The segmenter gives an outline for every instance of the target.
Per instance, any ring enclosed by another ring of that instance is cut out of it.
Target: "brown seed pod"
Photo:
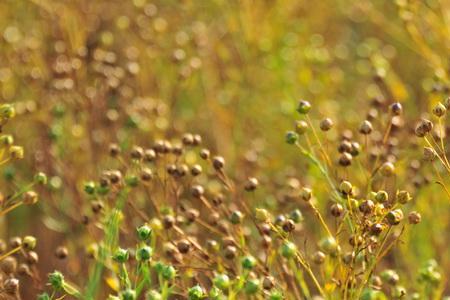
[[[402,103],[396,102],[394,103],[390,106],[390,111],[391,109],[392,114],[397,116],[402,114],[403,110],[403,108],[401,104]]]
[[[16,272],[17,266],[17,259],[11,256],[7,257],[1,261],[0,262],[0,267],[1,271],[7,275],[13,274]]]
[[[25,192],[23,197],[23,201],[25,205],[31,205],[37,203],[38,199],[38,194],[34,191],[29,191]]]
[[[350,166],[352,162],[352,157],[350,153],[345,152],[343,153],[342,153],[338,161],[340,166],[346,167]]]
[[[22,239],[19,237],[14,237],[10,239],[9,243],[11,248],[14,248],[12,249],[22,246]]]
[[[131,149],[130,155],[132,159],[139,160],[143,158],[144,152],[143,148],[138,146],[133,146],[132,151]]]
[[[122,179],[122,173],[118,170],[113,170],[109,172],[109,179],[111,183],[115,185],[116,184],[120,183]]]
[[[383,225],[379,223],[375,223],[371,225],[369,230],[370,234],[376,236],[380,235],[383,229]]]
[[[55,252],[55,256],[59,259],[63,259],[67,258],[68,254],[68,250],[67,248],[63,246],[60,246],[56,248]]]
[[[29,265],[35,265],[39,261],[39,257],[37,253],[33,251],[29,251],[26,256],[26,260]]]
[[[257,187],[259,183],[257,178],[252,177],[250,178],[248,178],[247,182],[245,184],[245,190],[248,191],[254,191]]]
[[[323,263],[324,263],[326,257],[325,253],[324,253],[321,251],[316,251],[313,255],[312,259],[314,263],[319,265]]]
[[[263,280],[263,288],[266,290],[271,290],[275,285],[275,279],[271,276],[265,276]]]
[[[341,142],[338,147],[338,152],[341,153],[347,152],[347,153],[351,152],[352,145],[351,144],[348,140],[345,140],[341,141]]]
[[[100,213],[104,207],[104,205],[102,201],[100,200],[94,200],[93,202],[92,200],[91,206],[92,212],[96,214]]]
[[[196,209],[190,208],[192,209],[188,209],[185,214],[188,221],[189,222],[191,223],[195,221],[200,215],[199,211]]]
[[[283,222],[282,227],[283,231],[288,232],[292,232],[295,228],[295,224],[293,220],[289,219],[288,219]]]
[[[17,273],[21,276],[26,276],[31,275],[30,267],[27,264],[23,263],[19,265],[17,269]]]
[[[214,156],[212,162],[213,166],[216,170],[220,170],[224,167],[225,163],[225,161],[223,157],[219,156]]]
[[[156,158],[156,153],[154,149],[146,149],[144,152],[144,161],[147,162],[153,162]]]
[[[169,229],[172,228],[175,223],[175,218],[171,215],[165,215],[162,220],[163,226],[165,229]]]
[[[202,167],[200,165],[196,164],[193,167],[192,165],[191,171],[191,175],[195,177],[195,176],[199,176],[202,172]]]
[[[207,149],[202,149],[200,152],[200,157],[205,160],[209,159],[210,155],[210,151]]]
[[[334,126],[334,122],[329,118],[327,118],[323,119],[320,123],[320,129],[323,131],[329,131]]]
[[[226,259],[230,260],[235,258],[237,253],[237,248],[233,246],[227,246],[224,250],[223,254]]]
[[[147,182],[151,181],[153,177],[153,173],[151,169],[147,168],[145,168],[141,170],[140,177],[143,182]]]
[[[359,131],[359,132],[364,135],[369,135],[373,130],[373,128],[371,122],[367,120],[365,120],[365,122],[364,120],[360,126]]]
[[[112,157],[117,157],[121,152],[121,150],[119,146],[118,145],[113,143],[109,145],[109,155]]]
[[[15,278],[7,278],[3,283],[3,288],[6,293],[10,295],[17,295],[19,290],[19,280]]]
[[[331,207],[330,209],[331,213],[332,216],[337,218],[338,217],[342,216],[344,210],[342,205],[338,203],[334,203]]]
[[[187,133],[183,135],[182,140],[183,144],[186,146],[190,146],[194,144],[194,137],[191,133]]]
[[[369,214],[373,212],[375,207],[375,205],[373,201],[371,200],[365,200],[361,202],[359,206],[359,210],[364,214]]]
[[[204,193],[204,188],[200,185],[193,185],[191,189],[191,193],[193,197],[198,198],[202,197]]]
[[[413,211],[414,212],[410,212],[408,216],[408,220],[410,224],[415,225],[420,223],[422,218],[419,212]]]
[[[197,134],[196,133],[193,137],[193,144],[194,146],[198,146],[202,143],[202,139],[201,135]]]
[[[183,239],[179,241],[178,240],[177,245],[178,251],[183,254],[184,254],[188,253],[191,247],[191,243],[186,239]]]

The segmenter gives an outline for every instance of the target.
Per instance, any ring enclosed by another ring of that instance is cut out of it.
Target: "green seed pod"
[[[404,298],[404,297],[407,293],[405,287],[401,286],[395,286],[393,290],[392,291],[392,297],[395,299],[399,299]]]
[[[387,299],[383,292],[369,288],[366,288],[361,295],[361,296],[360,300],[383,300]]]
[[[245,293],[249,295],[253,295],[257,293],[260,289],[260,281],[257,279],[250,279],[245,282],[244,289]]]
[[[0,137],[0,145],[3,146],[9,146],[13,145],[14,141],[14,139],[12,135],[3,135],[1,136]]]
[[[290,218],[291,219],[297,224],[303,221],[304,218],[303,217],[302,212],[298,209],[296,209],[292,211],[289,216]]]
[[[352,184],[348,181],[342,181],[339,187],[340,192],[344,195],[351,195],[353,190],[353,188]]]
[[[126,290],[120,292],[120,299],[123,300],[135,300],[136,298],[136,292],[134,290],[130,289],[126,289]]]
[[[213,281],[214,285],[215,286],[221,290],[224,291],[228,289],[230,285],[230,280],[227,274],[220,274],[216,276]]]
[[[35,237],[31,236],[25,236],[23,239],[23,244],[22,242],[23,247],[27,250],[33,250],[36,246],[37,241]]]
[[[170,266],[164,266],[161,273],[162,277],[166,280],[172,280],[174,279],[176,275],[176,271],[174,267],[169,265]]]
[[[46,293],[43,293],[37,296],[37,300],[51,300],[50,296]]]
[[[147,292],[146,296],[146,300],[162,300],[162,296],[158,291],[154,290],[151,290]]]
[[[295,244],[291,242],[285,242],[280,248],[280,254],[285,258],[289,259],[293,257],[296,254],[297,248]]]
[[[147,225],[143,225],[137,228],[137,232],[138,238],[142,241],[148,240],[150,237],[152,233],[152,228]]]
[[[153,249],[151,247],[147,246],[143,246],[137,250],[136,255],[137,260],[142,261],[148,261],[151,257],[153,253]]]
[[[212,286],[208,294],[208,299],[213,300],[224,300],[226,299],[221,290],[214,286]]]
[[[397,191],[397,193],[396,197],[397,201],[401,204],[405,204],[411,201],[412,197],[410,196],[409,192],[403,190],[401,191]]]
[[[2,120],[6,120],[10,119],[14,117],[16,112],[15,111],[14,107],[10,104],[3,104],[1,105],[0,106],[0,117]]]
[[[296,121],[294,125],[295,131],[298,135],[303,135],[308,129],[308,123],[302,120],[298,120],[300,121]]]
[[[63,274],[58,271],[54,271],[54,272],[49,274],[48,277],[48,282],[52,287],[54,289],[58,291],[63,290],[65,285],[64,278]]]
[[[47,177],[45,173],[41,172],[40,172],[36,174],[34,178],[34,181],[39,184],[43,185],[47,184]]]
[[[389,225],[397,225],[403,220],[404,216],[402,210],[398,209],[391,211],[386,215],[386,219]]]
[[[242,259],[241,264],[243,269],[247,269],[249,270],[253,269],[256,265],[256,259],[252,256],[246,256]]]
[[[389,197],[387,192],[382,190],[380,191],[378,191],[375,196],[375,201],[377,201],[379,203],[384,203],[388,201]]]
[[[189,287],[188,294],[188,299],[191,300],[200,300],[206,297],[204,290],[198,285],[195,286],[190,288]]]
[[[271,217],[269,212],[265,209],[256,208],[255,211],[255,216],[256,220],[261,221],[259,222],[264,222],[268,221]]]
[[[244,217],[241,211],[236,210],[231,213],[230,220],[231,223],[236,225],[241,223]]]
[[[308,101],[304,100],[300,100],[297,107],[297,112],[299,112],[301,114],[308,114],[308,113],[311,109],[311,105]]]
[[[284,298],[283,294],[282,293],[282,292],[275,290],[276,291],[272,291],[269,296],[269,300],[283,300]]]
[[[131,187],[136,187],[138,185],[139,181],[138,177],[134,175],[130,175],[125,178],[125,180],[126,184]]]
[[[319,242],[319,248],[327,254],[328,254],[334,257],[338,254],[340,250],[339,246],[336,241],[333,237],[324,237],[326,238],[322,238]]]
[[[387,283],[394,286],[398,283],[399,279],[399,275],[393,270],[389,269],[384,271],[380,274],[382,280]]]
[[[285,136],[286,143],[290,144],[294,144],[298,141],[298,137],[299,138],[297,133],[292,131],[288,131]]]
[[[11,158],[16,159],[23,159],[24,155],[24,151],[23,147],[19,146],[11,146],[9,149],[9,153]]]
[[[126,249],[120,248],[116,250],[113,256],[113,259],[117,262],[121,263],[125,263],[129,258],[129,251]]]
[[[393,164],[390,162],[385,162],[380,168],[380,172],[383,176],[388,177],[389,177],[395,174],[395,169],[394,164]]]
[[[93,181],[89,181],[89,182],[84,183],[84,190],[87,194],[92,195],[94,194],[96,190],[96,186],[94,182]]]

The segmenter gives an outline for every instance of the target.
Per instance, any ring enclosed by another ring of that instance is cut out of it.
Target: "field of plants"
[[[333,300],[450,299],[450,150],[450,0],[0,0],[0,300],[184,300],[282,300]]]

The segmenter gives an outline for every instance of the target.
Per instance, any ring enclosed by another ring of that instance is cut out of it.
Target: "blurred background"
[[[4,238],[29,233],[38,237],[40,260],[38,267],[42,277],[54,269],[62,269],[75,278],[84,264],[78,255],[89,239],[82,228],[80,211],[87,209],[83,201],[82,183],[97,176],[109,164],[107,152],[109,143],[118,142],[126,148],[136,144],[151,145],[155,139],[170,138],[186,132],[200,133],[206,145],[227,159],[227,172],[237,179],[257,173],[262,182],[302,174],[301,181],[321,185],[321,179],[313,172],[305,172],[306,165],[297,152],[284,143],[284,132],[292,127],[298,98],[308,99],[313,106],[313,121],[329,116],[336,122],[336,130],[327,136],[332,141],[348,130],[357,133],[358,126],[368,115],[383,125],[382,115],[394,101],[403,103],[405,112],[394,142],[402,158],[398,165],[401,184],[414,187],[414,207],[422,213],[423,223],[416,231],[405,234],[397,255],[388,258],[393,266],[413,272],[426,260],[435,257],[447,274],[450,267],[450,227],[449,200],[438,185],[428,184],[427,169],[419,174],[410,165],[421,161],[420,141],[410,134],[416,121],[449,94],[450,2],[445,0],[408,1],[404,0],[347,1],[257,0],[160,1],[140,0],[5,0],[0,2],[0,100],[15,105],[19,117],[7,128],[25,149],[25,160],[3,169],[2,186],[19,185],[31,179],[37,170],[49,175],[48,187],[40,189],[41,200],[38,206],[22,208],[9,215],[0,231]],[[66,264],[53,259],[54,249],[61,244],[67,245],[74,257]],[[31,287],[28,296],[36,292]]]

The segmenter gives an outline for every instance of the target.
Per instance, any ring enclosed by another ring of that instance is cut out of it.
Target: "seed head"
[[[308,101],[304,100],[300,100],[297,107],[297,112],[299,112],[301,114],[308,114],[311,108],[311,104]]]
[[[320,123],[320,128],[321,130],[326,132],[327,131],[328,131],[333,128],[334,124],[334,123],[330,118],[327,118],[323,119]]]
[[[393,103],[390,107],[390,111],[391,109],[392,114],[397,116],[402,114],[403,110],[402,104],[398,102]]]
[[[344,210],[342,205],[338,203],[334,203],[331,207],[330,211],[332,216],[337,218],[338,217],[342,216]]]
[[[202,149],[200,152],[200,157],[205,160],[209,159],[210,155],[210,151],[207,149]]]
[[[300,121],[296,121],[294,125],[295,127],[295,132],[299,135],[303,135],[308,129],[308,123],[302,120],[298,120]]]
[[[359,131],[359,132],[364,135],[368,135],[372,132],[373,128],[371,122],[367,120],[365,120],[365,122],[364,120],[360,126]]]
[[[436,159],[437,155],[436,151],[433,148],[425,146],[423,150],[423,156],[424,160],[432,162],[433,161]]]
[[[252,178],[248,178],[247,182],[245,184],[245,190],[248,191],[254,191],[257,187],[259,183],[257,178],[251,177]]]
[[[24,194],[23,199],[25,205],[31,205],[37,203],[38,199],[38,195],[36,192],[32,191],[29,191]]]
[[[292,131],[288,131],[285,136],[286,143],[291,144],[295,144],[298,140],[299,137],[297,133]]]
[[[418,124],[416,127],[415,132],[416,136],[420,137],[424,137],[429,133],[430,133],[433,128],[433,123],[430,121],[426,119],[422,119]]]
[[[439,102],[433,109],[433,111],[432,111],[435,116],[439,118],[444,116],[446,113],[446,108],[443,104]]]
[[[403,211],[399,209],[398,209],[388,212],[388,214],[386,216],[386,220],[388,224],[394,226],[394,225],[398,225],[403,219],[404,218]]]
[[[389,177],[395,174],[395,167],[393,163],[389,162],[385,162],[380,168],[380,172],[383,176],[388,177]]]
[[[415,211],[409,213],[408,218],[409,223],[415,225],[420,223],[421,221],[421,217],[420,213],[419,213]]]
[[[340,166],[346,167],[350,166],[352,162],[352,155],[346,152],[343,152],[339,158],[338,162]]]
[[[214,156],[212,160],[213,167],[217,170],[222,170],[225,164],[225,159],[223,157],[219,156]]]
[[[300,192],[300,196],[302,200],[307,202],[311,200],[312,196],[312,190],[310,188],[304,187],[303,187]]]

